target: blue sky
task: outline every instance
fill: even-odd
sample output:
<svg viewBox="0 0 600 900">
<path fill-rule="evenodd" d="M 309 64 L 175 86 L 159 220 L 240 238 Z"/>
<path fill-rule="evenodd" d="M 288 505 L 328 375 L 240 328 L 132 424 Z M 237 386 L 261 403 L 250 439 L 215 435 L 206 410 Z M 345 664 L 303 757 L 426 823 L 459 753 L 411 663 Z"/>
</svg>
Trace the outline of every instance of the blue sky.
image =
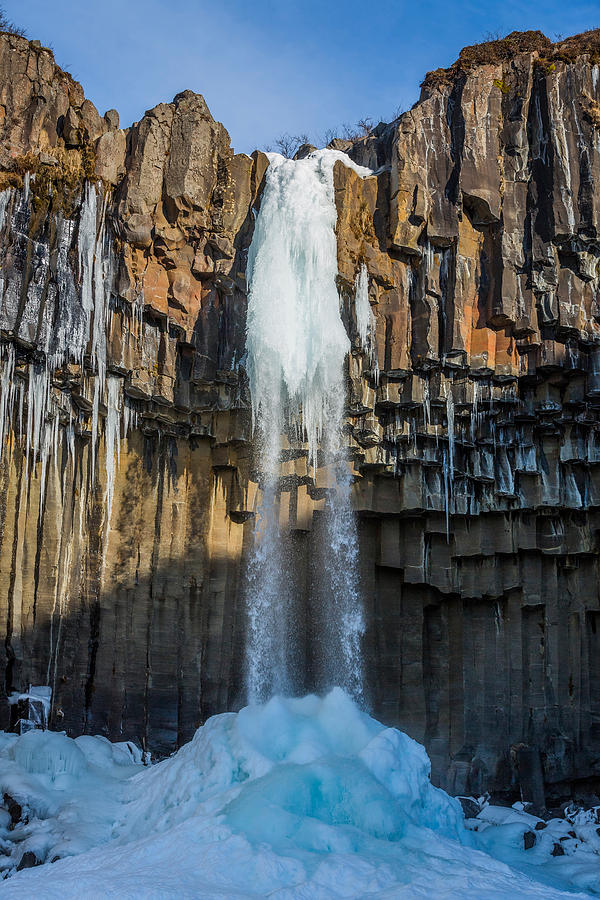
<svg viewBox="0 0 600 900">
<path fill-rule="evenodd" d="M 112 106 L 119 110 L 123 127 L 140 118 L 145 110 L 187 88 L 203 94 L 215 118 L 225 123 L 237 151 L 247 152 L 271 144 L 282 132 L 307 133 L 317 144 L 328 128 L 355 122 L 362 117 L 390 120 L 398 108 L 407 108 L 418 98 L 419 84 L 427 70 L 452 63 L 462 46 L 482 40 L 486 33 L 539 28 L 553 39 L 600 26 L 600 2 L 506 1 L 501 2 L 392 0 L 302 0 L 246 0 L 101 0 L 0 0 L 8 16 L 27 29 L 28 35 L 53 48 L 58 63 L 78 79 L 101 113 Z"/>
</svg>

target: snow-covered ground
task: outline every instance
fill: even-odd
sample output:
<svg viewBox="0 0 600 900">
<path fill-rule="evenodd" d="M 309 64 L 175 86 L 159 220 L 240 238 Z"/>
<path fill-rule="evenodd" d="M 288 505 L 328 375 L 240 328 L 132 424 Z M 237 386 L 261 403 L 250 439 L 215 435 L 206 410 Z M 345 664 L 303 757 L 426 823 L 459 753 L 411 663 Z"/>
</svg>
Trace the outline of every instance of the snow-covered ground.
<svg viewBox="0 0 600 900">
<path fill-rule="evenodd" d="M 136 747 L 87 736 L 72 740 L 61 734 L 36 731 L 22 736 L 0 735 L 0 788 L 8 810 L 0 813 L 0 862 L 8 878 L 0 884 L 0 896 L 9 900 L 29 898 L 235 898 L 262 897 L 310 900 L 338 898 L 552 898 L 600 893 L 600 843 L 593 813 L 582 814 L 574 824 L 556 821 L 536 829 L 539 820 L 519 810 L 487 806 L 465 825 L 460 803 L 429 783 L 429 758 L 419 743 L 367 716 L 338 688 L 324 698 L 274 699 L 263 705 L 213 717 L 178 754 L 154 766 L 144 767 Z M 15 872 L 34 857 L 49 864 Z M 534 845 L 525 851 L 524 832 L 534 834 Z M 559 843 L 565 855 L 551 855 Z"/>
</svg>

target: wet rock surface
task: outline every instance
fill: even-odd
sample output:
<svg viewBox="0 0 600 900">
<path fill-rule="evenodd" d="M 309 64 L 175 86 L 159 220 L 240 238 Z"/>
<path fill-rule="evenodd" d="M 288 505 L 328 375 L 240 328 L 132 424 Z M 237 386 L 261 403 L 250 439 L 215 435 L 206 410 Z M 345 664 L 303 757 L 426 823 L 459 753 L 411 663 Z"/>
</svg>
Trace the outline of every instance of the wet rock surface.
<svg viewBox="0 0 600 900">
<path fill-rule="evenodd" d="M 598 593 L 600 343 L 598 294 L 600 175 L 598 33 L 556 44 L 529 38 L 467 54 L 460 66 L 428 76 L 416 107 L 348 148 L 352 157 L 375 172 L 365 179 L 336 163 L 339 286 L 350 336 L 348 428 L 360 526 L 363 589 L 368 619 L 366 650 L 374 714 L 426 743 L 436 783 L 458 795 L 521 788 L 537 806 L 576 779 L 600 777 L 600 612 Z M 53 686 L 52 727 L 133 739 L 161 754 L 188 739 L 201 720 L 243 701 L 243 561 L 250 545 L 258 496 L 244 360 L 247 252 L 268 160 L 264 154 L 237 155 L 200 95 L 185 91 L 123 130 L 113 109 L 101 117 L 48 51 L 13 36 L 1 35 L 0 325 L 2 342 L 0 509 L 0 614 L 4 623 L 4 694 L 43 682 Z M 311 585 L 325 561 L 320 522 L 327 472 L 310 477 L 305 451 L 283 458 L 279 520 L 288 529 L 308 611 Z M 354 281 L 364 265 L 376 335 L 376 355 L 363 351 L 357 323 Z M 310 688 L 309 628 L 303 646 Z"/>
</svg>

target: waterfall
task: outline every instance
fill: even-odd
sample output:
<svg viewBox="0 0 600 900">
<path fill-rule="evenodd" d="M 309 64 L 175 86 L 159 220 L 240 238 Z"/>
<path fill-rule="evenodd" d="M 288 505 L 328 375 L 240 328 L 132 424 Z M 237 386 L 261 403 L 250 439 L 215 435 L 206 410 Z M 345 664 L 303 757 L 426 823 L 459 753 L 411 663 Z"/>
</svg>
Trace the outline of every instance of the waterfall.
<svg viewBox="0 0 600 900">
<path fill-rule="evenodd" d="M 345 360 L 351 346 L 340 315 L 340 300 L 336 284 L 337 270 L 336 214 L 332 168 L 339 159 L 363 176 L 371 172 L 354 164 L 345 154 L 324 149 L 295 162 L 269 153 L 270 162 L 248 259 L 249 284 L 247 342 L 248 366 L 262 496 L 257 513 L 254 545 L 248 564 L 248 591 L 247 679 L 250 698 L 259 701 L 274 692 L 292 692 L 300 685 L 294 663 L 294 589 L 285 560 L 284 541 L 279 524 L 279 479 L 282 450 L 289 442 L 307 441 L 308 465 L 316 474 L 317 462 L 329 465 L 332 478 L 324 519 L 329 553 L 325 575 L 323 615 L 326 631 L 319 665 L 326 680 L 342 685 L 359 697 L 362 683 L 360 643 L 364 626 L 358 588 L 358 557 L 356 529 L 350 502 L 351 478 L 344 439 L 345 395 Z"/>
</svg>

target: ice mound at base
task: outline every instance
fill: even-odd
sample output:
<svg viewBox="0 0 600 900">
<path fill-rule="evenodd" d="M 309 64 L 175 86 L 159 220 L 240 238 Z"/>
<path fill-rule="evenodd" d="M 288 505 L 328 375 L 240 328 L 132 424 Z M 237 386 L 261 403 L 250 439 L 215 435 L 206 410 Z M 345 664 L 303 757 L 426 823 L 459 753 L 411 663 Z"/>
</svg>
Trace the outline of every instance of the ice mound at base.
<svg viewBox="0 0 600 900">
<path fill-rule="evenodd" d="M 385 727 L 361 711 L 344 692 L 336 688 L 323 699 L 312 695 L 297 699 L 274 698 L 263 706 L 247 707 L 237 714 L 224 714 L 211 718 L 175 757 L 139 775 L 131 788 L 145 787 L 128 807 L 118 832 L 144 834 L 149 828 L 163 830 L 207 808 L 220 810 L 231 827 L 270 842 L 292 831 L 297 837 L 303 819 L 329 826 L 348 826 L 383 840 L 399 840 L 408 823 L 424 825 L 460 840 L 465 834 L 460 804 L 429 783 L 430 762 L 423 747 L 401 732 Z M 326 849 L 331 838 L 316 829 L 308 842 L 312 849 Z"/>
<path fill-rule="evenodd" d="M 52 864 L 18 872 L 0 884 L 2 898 L 56 897 L 207 898 L 274 897 L 287 900 L 330 900 L 336 898 L 454 897 L 458 898 L 565 897 L 564 891 L 533 880 L 477 849 L 478 836 L 467 830 L 459 803 L 429 783 L 429 760 L 423 747 L 397 730 L 385 727 L 361 711 L 341 690 L 335 689 L 324 698 L 272 699 L 266 704 L 211 718 L 176 755 L 150 768 L 142 767 L 127 745 L 113 745 L 101 738 L 85 737 L 73 741 L 63 735 L 35 732 L 20 738 L 6 735 L 0 740 L 0 790 L 16 793 L 29 812 L 16 854 L 34 841 L 46 860 L 62 857 Z M 2 834 L 2 851 L 11 841 L 11 831 Z"/>
</svg>

